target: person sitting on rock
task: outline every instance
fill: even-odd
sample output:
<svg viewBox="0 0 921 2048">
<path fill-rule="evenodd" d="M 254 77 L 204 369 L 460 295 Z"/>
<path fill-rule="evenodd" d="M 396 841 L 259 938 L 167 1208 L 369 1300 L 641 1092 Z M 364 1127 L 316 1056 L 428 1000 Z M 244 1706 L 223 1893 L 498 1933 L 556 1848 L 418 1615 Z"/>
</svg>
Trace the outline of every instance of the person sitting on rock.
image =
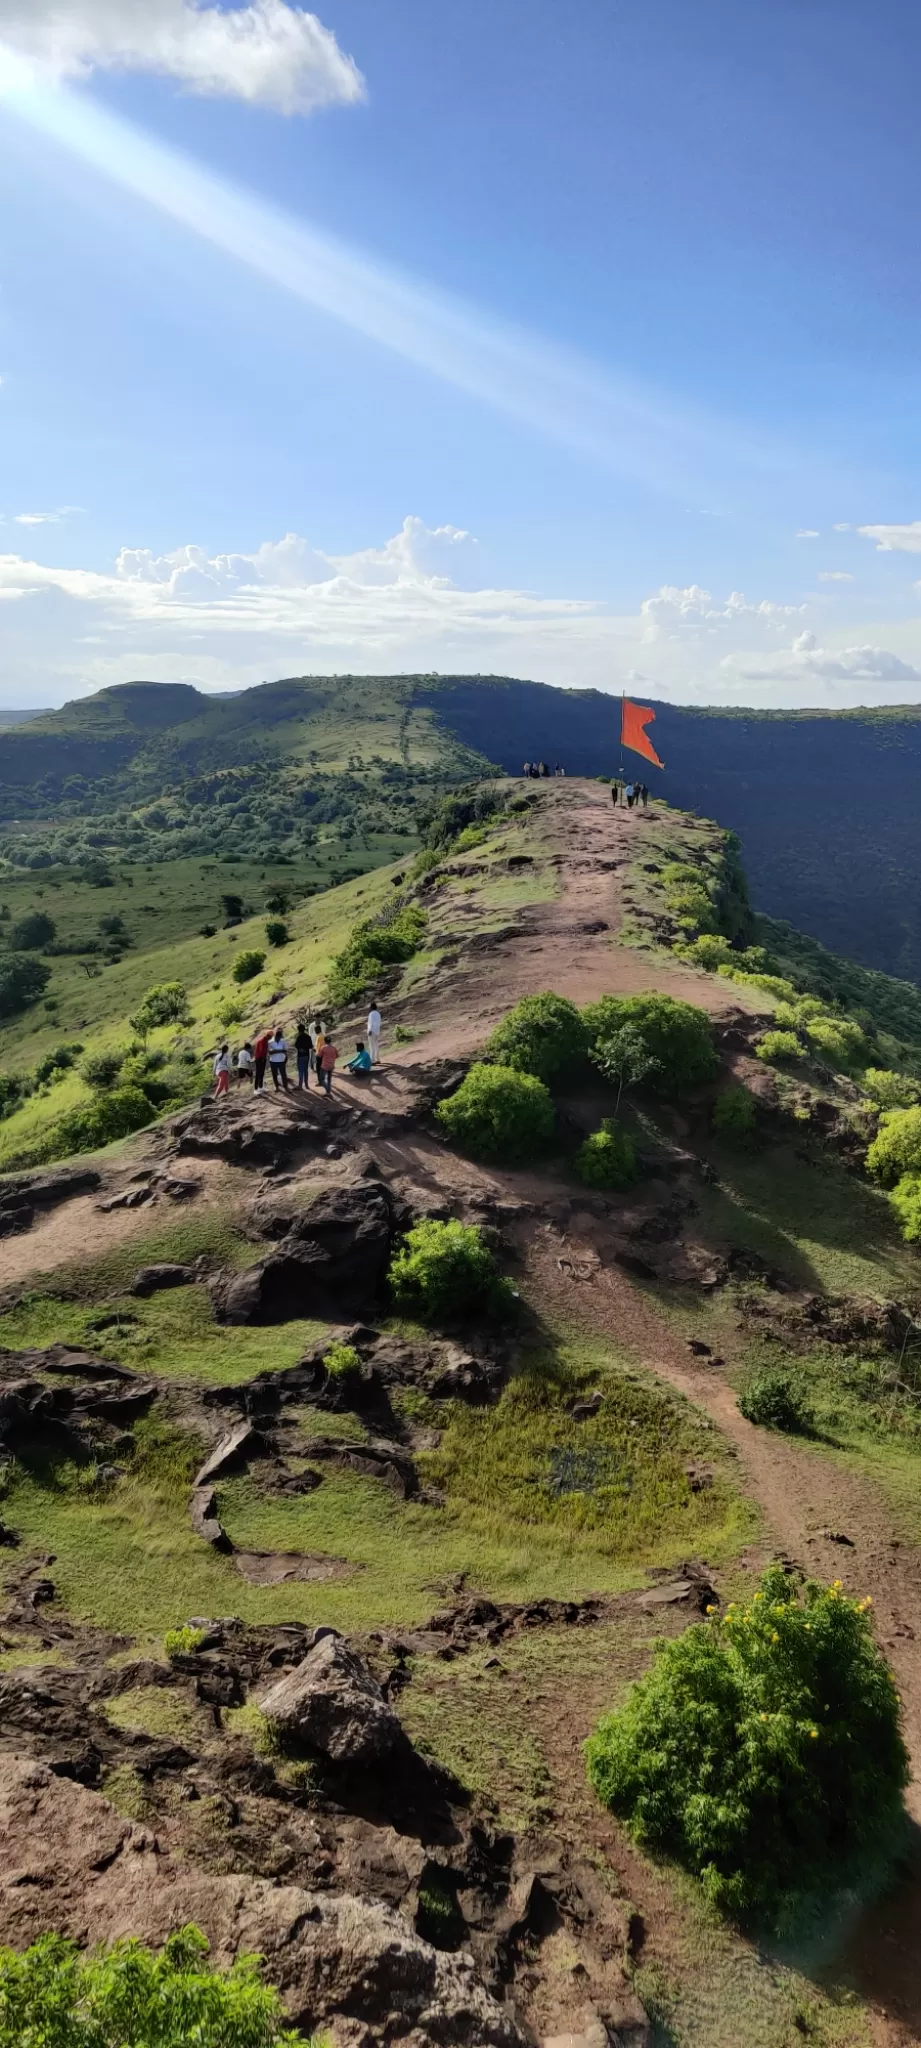
<svg viewBox="0 0 921 2048">
<path fill-rule="evenodd" d="M 361 1073 L 370 1072 L 372 1065 L 372 1056 L 363 1041 L 356 1041 L 356 1052 L 353 1058 L 346 1063 L 346 1070 L 353 1073 Z"/>
</svg>

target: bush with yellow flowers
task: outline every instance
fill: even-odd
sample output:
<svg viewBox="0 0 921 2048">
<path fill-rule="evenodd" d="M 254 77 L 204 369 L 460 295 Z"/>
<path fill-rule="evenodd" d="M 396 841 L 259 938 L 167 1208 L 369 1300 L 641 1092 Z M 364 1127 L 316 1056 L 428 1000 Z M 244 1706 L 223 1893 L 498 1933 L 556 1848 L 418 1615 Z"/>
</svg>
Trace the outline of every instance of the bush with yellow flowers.
<svg viewBox="0 0 921 2048">
<path fill-rule="evenodd" d="M 671 1855 L 699 1877 L 708 1896 L 731 1916 L 781 1929 L 790 1927 L 832 1891 L 848 1887 L 896 1835 L 908 1771 L 896 1682 L 873 1640 L 868 1602 L 845 1597 L 839 1582 L 827 1589 L 809 1581 L 800 1586 L 777 1564 L 765 1573 L 751 1601 L 716 1612 L 659 1648 L 650 1673 L 633 1685 L 622 1706 L 600 1721 L 585 1747 L 590 1781 L 603 1803 L 626 1821 L 636 1840 Z"/>
</svg>

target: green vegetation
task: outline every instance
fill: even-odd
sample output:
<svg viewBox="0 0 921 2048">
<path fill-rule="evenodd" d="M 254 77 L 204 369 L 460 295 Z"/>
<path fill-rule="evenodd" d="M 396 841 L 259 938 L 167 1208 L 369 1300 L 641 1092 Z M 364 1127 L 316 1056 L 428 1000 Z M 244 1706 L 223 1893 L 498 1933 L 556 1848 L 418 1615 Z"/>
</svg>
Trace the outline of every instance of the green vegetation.
<svg viewBox="0 0 921 2048">
<path fill-rule="evenodd" d="M 239 986 L 256 978 L 261 972 L 266 960 L 266 954 L 262 949 L 247 949 L 237 957 L 232 970 L 232 977 Z"/>
<path fill-rule="evenodd" d="M 786 1927 L 867 1870 L 867 1861 L 891 1845 L 909 1772 L 894 1679 L 873 1641 L 866 1604 L 808 1582 L 800 1591 L 781 1566 L 770 1567 L 752 1601 L 697 1625 L 659 1648 L 651 1672 L 632 1687 L 623 1705 L 599 1723 L 587 1746 L 588 1777 L 601 1800 L 626 1821 L 638 1840 L 673 1856 L 697 1875 L 710 1899 L 731 1915 Z"/>
<path fill-rule="evenodd" d="M 384 967 L 409 960 L 417 950 L 425 929 L 426 917 L 418 906 L 398 897 L 383 906 L 376 919 L 355 924 L 345 947 L 332 962 L 328 982 L 330 998 L 336 1004 L 346 1004 L 372 991 L 374 982 Z"/>
<path fill-rule="evenodd" d="M 200 1931 L 190 1926 L 169 1937 L 158 1955 L 136 1941 L 123 1941 L 88 1955 L 61 1935 L 46 1934 L 23 1953 L 0 1950 L 0 2048 L 118 2048 L 179 2048 L 186 2043 L 206 2048 L 310 2048 L 287 2024 L 278 1994 L 262 1982 L 258 1958 L 238 1957 L 226 1974 L 208 1968 L 209 1945 Z"/>
<path fill-rule="evenodd" d="M 913 1077 L 891 1070 L 867 1067 L 862 1076 L 862 1085 L 869 1104 L 878 1111 L 909 1108 L 918 1102 L 921 1097 L 921 1087 Z"/>
<path fill-rule="evenodd" d="M 886 1110 L 881 1116 L 879 1133 L 867 1153 L 867 1165 L 871 1174 L 885 1186 L 890 1187 L 902 1176 L 909 1174 L 921 1174 L 921 1105 L 914 1105 L 905 1109 Z"/>
<path fill-rule="evenodd" d="M 752 1374 L 740 1392 L 738 1403 L 741 1413 L 754 1424 L 793 1434 L 810 1434 L 814 1426 L 814 1412 L 804 1390 L 802 1376 L 787 1367 L 764 1368 Z"/>
<path fill-rule="evenodd" d="M 281 918 L 274 917 L 266 920 L 265 927 L 265 934 L 268 944 L 278 949 L 289 944 L 290 932 L 288 924 Z M 264 956 L 260 966 L 264 963 Z"/>
<path fill-rule="evenodd" d="M 579 1147 L 574 1162 L 577 1175 L 586 1185 L 613 1190 L 623 1190 L 635 1180 L 637 1171 L 634 1146 L 630 1135 L 621 1129 L 614 1118 L 605 1118 L 598 1130 L 590 1134 Z"/>
<path fill-rule="evenodd" d="M 629 997 L 606 996 L 585 1008 L 583 1015 L 592 1043 L 592 1057 L 609 1078 L 620 1087 L 632 1080 L 645 1080 L 654 1091 L 665 1096 L 686 1093 L 713 1078 L 718 1066 L 708 1013 L 689 1003 L 664 995 L 651 992 Z M 626 1043 L 623 1035 L 628 1029 L 631 1035 Z M 637 1070 L 644 1061 L 642 1074 Z"/>
<path fill-rule="evenodd" d="M 200 1628 L 186 1625 L 165 1632 L 163 1640 L 165 1655 L 171 1660 L 175 1658 L 194 1654 L 206 1639 L 206 1632 Z"/>
<path fill-rule="evenodd" d="M 899 1222 L 905 1242 L 914 1243 L 921 1241 L 921 1174 L 908 1174 L 902 1176 L 890 1193 L 890 1204 Z"/>
<path fill-rule="evenodd" d="M 487 1041 L 486 1056 L 500 1066 L 535 1076 L 546 1084 L 565 1069 L 572 1071 L 584 1060 L 588 1043 L 586 1028 L 576 1005 L 550 991 L 522 999 L 506 1016 Z"/>
<path fill-rule="evenodd" d="M 479 1227 L 455 1221 L 424 1220 L 410 1228 L 390 1264 L 389 1282 L 394 1305 L 409 1316 L 436 1324 L 475 1312 L 494 1313 L 509 1306 L 509 1290 L 499 1276 L 494 1259 Z"/>
<path fill-rule="evenodd" d="M 804 1049 L 795 1032 L 781 1029 L 774 1029 L 764 1033 L 757 1042 L 755 1049 L 757 1057 L 766 1063 L 774 1064 L 803 1059 L 805 1055 Z"/>
<path fill-rule="evenodd" d="M 55 923 L 46 912 L 37 910 L 30 912 L 11 925 L 8 940 L 9 947 L 15 951 L 41 950 L 53 942 L 56 935 Z"/>
<path fill-rule="evenodd" d="M 323 1365 L 330 1379 L 346 1381 L 352 1378 L 360 1372 L 361 1362 L 358 1352 L 353 1346 L 343 1343 L 334 1343 L 323 1357 Z"/>
<path fill-rule="evenodd" d="M 506 1067 L 474 1064 L 455 1093 L 438 1104 L 435 1116 L 446 1135 L 473 1158 L 513 1165 L 537 1157 L 552 1141 L 555 1120 L 552 1100 L 545 1084 L 534 1076 Z"/>
<path fill-rule="evenodd" d="M 0 956 L 0 1018 L 13 1016 L 38 999 L 51 980 L 51 970 L 45 962 L 27 953 L 7 953 Z"/>
<path fill-rule="evenodd" d="M 757 1114 L 755 1100 L 748 1088 L 739 1083 L 731 1083 L 717 1094 L 711 1114 L 711 1120 L 714 1131 L 722 1138 L 740 1146 L 750 1146 L 756 1137 L 757 1129 Z"/>
</svg>

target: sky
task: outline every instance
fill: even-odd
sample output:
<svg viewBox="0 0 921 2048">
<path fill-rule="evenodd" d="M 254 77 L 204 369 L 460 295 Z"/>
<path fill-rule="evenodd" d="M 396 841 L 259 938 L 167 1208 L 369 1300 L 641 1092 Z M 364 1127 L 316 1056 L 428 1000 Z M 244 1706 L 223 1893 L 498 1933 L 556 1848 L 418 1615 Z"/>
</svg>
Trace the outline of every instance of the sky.
<svg viewBox="0 0 921 2048">
<path fill-rule="evenodd" d="M 139 676 L 223 690 L 299 673 L 497 673 L 691 703 L 825 707 L 921 701 L 921 372 L 918 365 L 921 12 L 906 0 L 578 0 L 466 0 L 462 8 L 407 0 L 324 0 L 317 15 L 289 0 L 0 0 L 0 705 L 49 705 Z"/>
</svg>

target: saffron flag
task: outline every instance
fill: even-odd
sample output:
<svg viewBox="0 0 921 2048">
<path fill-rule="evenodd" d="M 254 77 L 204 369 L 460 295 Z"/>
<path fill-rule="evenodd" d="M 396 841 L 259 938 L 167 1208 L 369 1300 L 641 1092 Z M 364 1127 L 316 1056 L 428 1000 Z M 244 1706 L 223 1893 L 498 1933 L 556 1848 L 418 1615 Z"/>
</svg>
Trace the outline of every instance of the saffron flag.
<svg viewBox="0 0 921 2048">
<path fill-rule="evenodd" d="M 625 698 L 622 701 L 622 721 L 621 744 L 660 767 L 664 766 L 643 728 L 655 720 L 656 712 L 650 707 L 645 707 Z"/>
</svg>

